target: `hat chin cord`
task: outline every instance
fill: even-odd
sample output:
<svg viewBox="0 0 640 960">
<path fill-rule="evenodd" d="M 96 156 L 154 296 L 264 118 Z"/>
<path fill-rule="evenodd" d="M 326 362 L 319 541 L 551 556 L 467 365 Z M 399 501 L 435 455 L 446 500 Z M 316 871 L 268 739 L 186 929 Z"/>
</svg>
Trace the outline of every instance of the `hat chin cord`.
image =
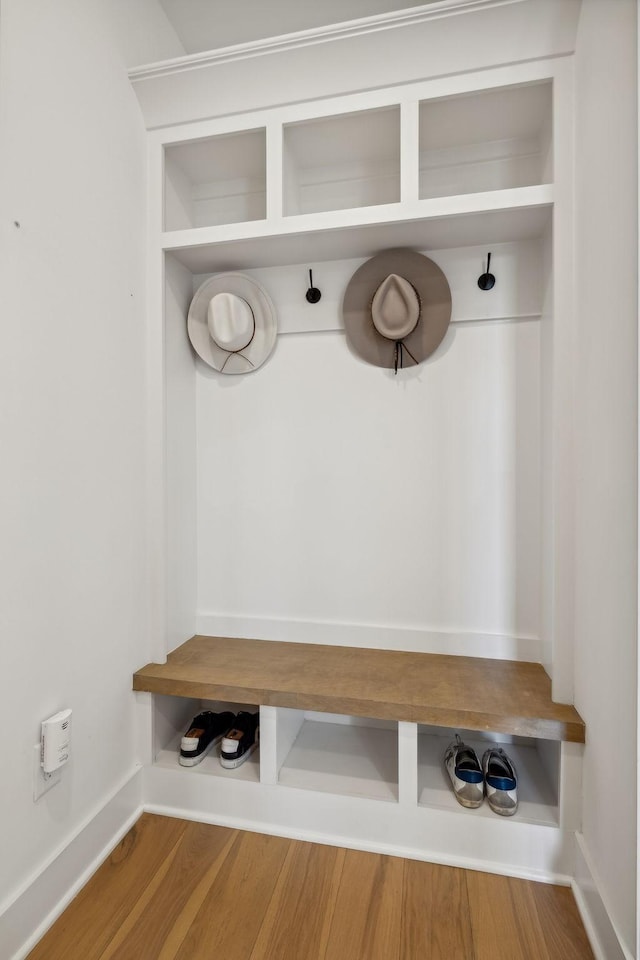
<svg viewBox="0 0 640 960">
<path fill-rule="evenodd" d="M 235 351 L 229 351 L 227 356 L 224 362 L 220 368 L 220 372 L 223 372 L 226 365 L 229 360 L 232 356 L 240 356 L 247 361 L 252 368 L 255 366 L 251 360 L 242 353 L 242 350 L 246 349 L 249 344 L 239 350 Z"/>
<path fill-rule="evenodd" d="M 406 351 L 417 366 L 418 362 L 413 355 L 402 339 L 394 341 L 394 374 L 397 375 L 398 367 L 403 368 L 403 351 Z"/>
<path fill-rule="evenodd" d="M 254 363 L 241 352 L 248 348 L 254 338 L 256 329 L 255 320 L 255 316 L 253 319 L 253 329 L 250 340 L 242 347 L 236 350 L 228 350 L 228 354 L 224 362 L 220 368 L 219 372 L 223 372 L 227 363 L 232 356 L 240 356 L 247 361 L 252 368 L 255 368 Z"/>
<path fill-rule="evenodd" d="M 223 372 L 231 356 L 237 355 L 246 360 L 253 369 L 255 364 L 241 352 L 248 348 L 255 337 L 256 327 L 255 316 L 250 304 L 242 297 L 227 291 L 219 293 L 212 297 L 207 308 L 207 324 L 210 336 L 218 348 L 228 353 L 219 372 Z"/>
</svg>

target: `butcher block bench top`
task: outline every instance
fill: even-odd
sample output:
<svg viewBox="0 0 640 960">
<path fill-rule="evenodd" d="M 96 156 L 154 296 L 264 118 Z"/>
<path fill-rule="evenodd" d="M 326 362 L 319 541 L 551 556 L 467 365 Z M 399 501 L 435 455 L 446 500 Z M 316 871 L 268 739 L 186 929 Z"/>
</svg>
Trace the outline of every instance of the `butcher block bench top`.
<svg viewBox="0 0 640 960">
<path fill-rule="evenodd" d="M 170 653 L 165 664 L 149 663 L 134 674 L 133 690 L 165 695 L 292 708 L 525 736 L 543 739 L 585 742 L 585 724 L 573 706 L 552 702 L 551 682 L 543 667 L 536 663 L 365 648 L 234 638 L 195 636 Z"/>
</svg>

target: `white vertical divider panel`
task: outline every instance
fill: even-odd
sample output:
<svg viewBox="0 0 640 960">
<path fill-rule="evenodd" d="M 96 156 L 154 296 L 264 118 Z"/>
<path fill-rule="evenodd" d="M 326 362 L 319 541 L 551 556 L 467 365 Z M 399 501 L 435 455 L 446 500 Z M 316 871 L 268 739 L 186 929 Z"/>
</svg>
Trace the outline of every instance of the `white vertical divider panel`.
<svg viewBox="0 0 640 960">
<path fill-rule="evenodd" d="M 155 730 L 154 715 L 154 695 L 146 692 L 136 692 L 134 696 L 135 700 L 134 712 L 135 722 L 134 731 L 136 746 L 136 756 L 138 763 L 148 766 L 154 761 Z"/>
<path fill-rule="evenodd" d="M 276 762 L 277 766 L 276 775 L 276 783 L 278 778 L 280 770 L 297 738 L 305 719 L 305 711 L 286 708 L 280 708 L 278 711 L 276 757 Z"/>
<path fill-rule="evenodd" d="M 155 694 L 150 694 L 152 701 L 153 722 L 152 745 L 152 759 L 154 763 L 157 759 L 159 752 L 167 749 L 175 739 L 177 734 L 183 734 L 189 727 L 191 719 L 201 711 L 201 705 L 198 699 Z M 178 755 L 176 750 L 176 764 L 178 759 Z"/>
<path fill-rule="evenodd" d="M 400 141 L 400 197 L 402 202 L 415 203 L 419 198 L 419 104 L 416 99 L 401 102 Z"/>
<path fill-rule="evenodd" d="M 550 220 L 541 243 L 542 261 L 541 285 L 540 362 L 540 457 L 541 497 L 541 527 L 540 554 L 541 560 L 540 581 L 541 585 L 540 606 L 540 660 L 549 676 L 553 677 L 553 612 L 555 569 L 554 565 L 553 492 L 554 486 L 552 470 L 553 408 L 552 382 L 553 356 L 553 225 Z"/>
<path fill-rule="evenodd" d="M 564 58 L 556 62 L 554 82 L 553 138 L 555 191 L 553 223 L 553 315 L 550 325 L 552 335 L 550 384 L 552 400 L 550 466 L 552 479 L 550 520 L 552 532 L 552 556 L 545 559 L 553 565 L 551 609 L 552 674 L 552 696 L 556 702 L 572 703 L 574 694 L 574 581 L 574 531 L 573 527 L 574 473 L 573 358 L 575 354 L 575 323 L 573 297 L 573 199 L 574 163 L 572 134 L 574 110 L 574 67 L 572 58 Z"/>
<path fill-rule="evenodd" d="M 569 831 L 580 831 L 582 827 L 582 810 L 583 806 L 582 779 L 584 745 L 580 744 L 562 741 L 560 746 L 559 781 L 558 790 L 559 812 L 559 822 L 561 829 Z"/>
<path fill-rule="evenodd" d="M 166 609 L 166 643 L 168 653 L 193 636 L 196 630 L 197 588 L 197 497 L 195 369 L 193 351 L 188 337 L 186 319 L 192 296 L 192 276 L 189 270 L 169 255 L 165 263 L 165 369 L 166 411 L 165 416 L 166 550 L 165 573 L 167 592 L 164 601 Z"/>
<path fill-rule="evenodd" d="M 263 705 L 260 709 L 260 782 L 266 784 L 277 784 L 280 770 L 298 735 L 304 721 L 305 715 L 304 711 L 286 708 L 280 708 Z"/>
<path fill-rule="evenodd" d="M 418 724 L 404 721 L 398 721 L 398 793 L 399 803 L 404 806 L 416 807 L 418 796 Z"/>
<path fill-rule="evenodd" d="M 149 657 L 155 662 L 165 663 L 167 653 L 167 622 L 166 599 L 167 595 L 166 538 L 165 383 L 165 329 L 163 320 L 165 297 L 164 259 L 159 240 L 163 227 L 164 199 L 164 154 L 161 138 L 150 135 L 147 162 L 148 184 L 147 285 L 147 370 L 147 481 L 148 609 L 149 636 L 147 644 Z"/>
<path fill-rule="evenodd" d="M 283 127 L 281 122 L 273 119 L 266 124 L 266 218 L 270 221 L 279 221 L 283 215 L 283 179 L 284 175 L 283 156 Z"/>
<path fill-rule="evenodd" d="M 277 758 L 278 772 L 284 762 L 298 736 L 304 722 L 306 715 L 304 711 L 285 708 L 278 709 L 278 727 Z"/>
<path fill-rule="evenodd" d="M 278 711 L 276 707 L 264 705 L 259 707 L 260 715 L 260 783 L 265 784 L 276 784 L 278 776 L 277 751 L 277 733 Z"/>
</svg>

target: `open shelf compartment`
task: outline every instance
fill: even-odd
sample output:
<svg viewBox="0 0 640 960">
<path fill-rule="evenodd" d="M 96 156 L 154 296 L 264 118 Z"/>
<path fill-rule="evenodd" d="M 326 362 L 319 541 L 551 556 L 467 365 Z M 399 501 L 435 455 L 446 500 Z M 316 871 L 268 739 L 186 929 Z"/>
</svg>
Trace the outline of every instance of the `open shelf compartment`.
<svg viewBox="0 0 640 960">
<path fill-rule="evenodd" d="M 555 826 L 559 825 L 559 797 L 560 743 L 556 741 L 535 740 L 530 738 L 501 736 L 473 731 L 423 726 L 418 727 L 418 804 L 427 807 L 445 809 L 467 815 Z M 452 741 L 456 733 L 475 750 L 480 762 L 485 751 L 495 744 L 503 748 L 514 764 L 518 780 L 518 812 L 511 818 L 499 817 L 491 811 L 486 800 L 480 808 L 466 809 L 456 801 L 443 761 L 446 748 Z"/>
<path fill-rule="evenodd" d="M 283 127 L 283 199 L 285 216 L 393 203 L 400 201 L 400 107 L 394 106 L 287 124 Z"/>
<path fill-rule="evenodd" d="M 552 183 L 552 83 L 548 81 L 424 101 L 420 102 L 419 163 L 420 199 L 459 195 Z"/>
<path fill-rule="evenodd" d="M 189 767 L 182 766 L 179 762 L 179 755 L 181 738 L 188 729 L 192 719 L 199 713 L 205 710 L 220 712 L 228 710 L 236 713 L 241 710 L 254 713 L 259 710 L 258 706 L 219 701 L 198 700 L 187 698 L 156 696 L 154 700 L 154 765 L 163 768 L 178 771 L 186 776 L 195 775 L 211 775 L 231 779 L 258 783 L 260 779 L 260 746 L 255 750 L 242 765 L 234 769 L 226 769 L 221 766 L 219 758 L 220 745 L 215 745 L 199 764 Z"/>
<path fill-rule="evenodd" d="M 165 187 L 164 194 L 164 230 L 169 231 L 261 220 L 266 217 L 266 130 L 262 128 L 165 146 L 164 153 Z"/>
<path fill-rule="evenodd" d="M 398 801 L 398 736 L 396 723 L 342 715 L 283 709 L 278 708 L 278 749 L 279 761 L 278 784 L 321 792 L 391 801 Z"/>
</svg>

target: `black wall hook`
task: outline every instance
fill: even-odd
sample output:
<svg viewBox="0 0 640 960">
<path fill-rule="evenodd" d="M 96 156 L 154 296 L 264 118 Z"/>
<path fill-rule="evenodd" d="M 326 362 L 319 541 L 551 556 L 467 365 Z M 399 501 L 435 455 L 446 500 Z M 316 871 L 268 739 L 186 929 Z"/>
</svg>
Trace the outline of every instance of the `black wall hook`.
<svg viewBox="0 0 640 960">
<path fill-rule="evenodd" d="M 309 303 L 314 304 L 318 302 L 321 298 L 321 291 L 317 288 L 313 286 L 312 271 L 310 268 L 309 273 L 309 282 L 310 286 L 306 293 L 306 299 Z"/>
<path fill-rule="evenodd" d="M 478 285 L 481 290 L 486 291 L 490 290 L 494 287 L 496 280 L 494 275 L 490 273 L 490 267 L 491 253 L 488 253 L 487 264 L 487 271 L 481 275 L 478 280 Z"/>
</svg>

